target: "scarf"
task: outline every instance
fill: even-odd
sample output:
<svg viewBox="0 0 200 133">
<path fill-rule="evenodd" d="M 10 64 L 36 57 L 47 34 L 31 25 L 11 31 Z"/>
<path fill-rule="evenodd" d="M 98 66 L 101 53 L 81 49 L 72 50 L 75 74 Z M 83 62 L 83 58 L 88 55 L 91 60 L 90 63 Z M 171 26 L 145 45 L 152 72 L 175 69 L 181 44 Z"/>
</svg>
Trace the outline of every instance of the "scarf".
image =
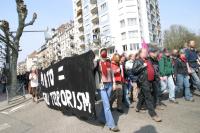
<svg viewBox="0 0 200 133">
<path fill-rule="evenodd" d="M 106 78 L 108 74 L 107 68 L 110 68 L 111 66 L 110 62 L 107 61 L 103 62 L 101 61 L 100 65 L 101 67 L 102 73 Z"/>
</svg>

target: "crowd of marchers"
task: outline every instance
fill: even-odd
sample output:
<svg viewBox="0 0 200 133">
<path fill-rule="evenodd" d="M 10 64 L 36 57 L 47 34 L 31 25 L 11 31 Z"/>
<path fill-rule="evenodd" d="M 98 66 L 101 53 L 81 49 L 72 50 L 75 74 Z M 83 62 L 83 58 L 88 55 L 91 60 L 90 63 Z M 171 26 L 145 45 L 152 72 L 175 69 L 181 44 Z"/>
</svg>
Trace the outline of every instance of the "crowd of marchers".
<svg viewBox="0 0 200 133">
<path fill-rule="evenodd" d="M 199 55 L 195 47 L 196 47 L 195 41 L 191 40 L 187 44 L 187 46 L 182 49 L 175 50 L 177 49 L 170 50 L 166 48 L 161 50 L 155 47 L 151 47 L 145 48 L 140 49 L 138 53 L 129 55 L 123 54 L 114 53 L 111 58 L 108 58 L 106 48 L 101 49 L 99 59 L 96 58 L 94 62 L 94 74 L 96 83 L 96 87 L 101 97 L 102 103 L 102 109 L 100 114 L 98 117 L 98 121 L 106 125 L 110 130 L 115 132 L 120 131 L 114 120 L 112 114 L 113 108 L 113 104 L 116 100 L 116 110 L 121 113 L 124 113 L 124 107 L 130 108 L 134 108 L 136 112 L 147 110 L 152 119 L 157 122 L 161 122 L 162 121 L 161 117 L 157 114 L 156 110 L 163 110 L 164 108 L 162 101 L 163 97 L 167 96 L 169 102 L 178 106 L 178 102 L 176 98 L 177 94 L 182 97 L 188 102 L 194 102 L 194 97 L 193 99 L 192 93 L 194 89 L 200 90 L 200 78 L 199 74 L 200 62 Z"/>
</svg>

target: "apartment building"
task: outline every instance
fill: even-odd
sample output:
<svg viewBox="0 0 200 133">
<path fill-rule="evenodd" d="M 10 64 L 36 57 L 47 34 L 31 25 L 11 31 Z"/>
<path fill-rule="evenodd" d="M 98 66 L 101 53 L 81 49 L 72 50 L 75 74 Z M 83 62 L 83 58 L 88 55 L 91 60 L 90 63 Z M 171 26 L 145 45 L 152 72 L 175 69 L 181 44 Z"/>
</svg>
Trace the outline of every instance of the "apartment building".
<svg viewBox="0 0 200 133">
<path fill-rule="evenodd" d="M 34 67 L 38 66 L 38 58 L 37 53 L 38 55 L 37 51 L 32 52 L 29 56 L 28 54 L 28 57 L 26 59 L 26 67 L 27 71 L 29 71 L 33 68 L 31 67 Z"/>
<path fill-rule="evenodd" d="M 156 45 L 161 45 L 161 31 L 159 9 L 159 5 L 158 0 L 73 0 L 74 20 L 76 35 L 75 37 L 78 41 L 83 50 L 90 48 L 94 50 L 100 47 L 107 47 L 110 54 L 114 53 L 116 50 L 120 53 L 125 52 L 130 53 L 136 51 L 141 48 L 141 44 L 144 40 L 146 43 L 150 43 Z"/>
<path fill-rule="evenodd" d="M 17 75 L 22 75 L 26 73 L 27 72 L 27 68 L 26 61 L 21 61 L 23 62 L 19 62 L 17 66 Z"/>
<path fill-rule="evenodd" d="M 70 23 L 63 24 L 57 28 L 57 29 L 53 31 L 53 34 L 51 39 L 47 40 L 46 45 L 48 46 L 46 46 L 48 50 L 47 50 L 49 55 L 47 56 L 53 61 L 58 61 L 66 57 L 69 57 L 74 55 L 75 54 L 79 54 L 81 48 L 77 47 L 77 43 L 75 39 L 74 38 L 74 22 L 72 21 L 68 22 Z"/>
</svg>

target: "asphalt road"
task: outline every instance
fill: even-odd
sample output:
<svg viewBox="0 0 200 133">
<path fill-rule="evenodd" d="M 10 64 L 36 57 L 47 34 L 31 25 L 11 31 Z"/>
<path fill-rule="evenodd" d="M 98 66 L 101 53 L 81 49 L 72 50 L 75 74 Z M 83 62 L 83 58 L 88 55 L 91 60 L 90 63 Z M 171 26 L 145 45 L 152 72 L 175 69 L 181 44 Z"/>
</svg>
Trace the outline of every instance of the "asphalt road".
<svg viewBox="0 0 200 133">
<path fill-rule="evenodd" d="M 67 116 L 62 114 L 61 112 L 50 109 L 46 106 L 44 102 L 40 102 L 39 104 L 33 103 L 32 104 L 32 100 L 22 104 L 16 107 L 0 112 L 0 133 L 110 133 L 107 127 L 100 126 L 96 122 L 91 120 L 89 121 L 84 121 L 77 118 L 73 116 Z M 134 109 L 135 108 L 127 110 L 125 114 L 121 114 L 115 111 L 113 112 L 115 119 L 118 124 L 121 133 L 200 133 L 200 96 L 195 96 L 195 102 L 193 103 L 184 101 L 183 98 L 178 99 L 179 103 L 177 106 L 166 101 L 163 102 L 168 106 L 163 110 L 157 111 L 162 118 L 164 122 L 158 123 L 154 122 L 149 116 L 147 112 L 145 113 L 136 113 Z"/>
</svg>

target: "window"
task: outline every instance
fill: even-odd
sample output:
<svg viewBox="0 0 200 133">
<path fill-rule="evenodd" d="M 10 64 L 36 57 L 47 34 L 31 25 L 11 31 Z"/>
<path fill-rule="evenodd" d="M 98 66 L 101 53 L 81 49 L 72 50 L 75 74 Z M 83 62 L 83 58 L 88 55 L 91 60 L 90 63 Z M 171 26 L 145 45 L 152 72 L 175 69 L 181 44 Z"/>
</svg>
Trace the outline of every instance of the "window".
<svg viewBox="0 0 200 133">
<path fill-rule="evenodd" d="M 139 50 L 139 43 L 131 43 L 130 46 L 130 50 Z"/>
<path fill-rule="evenodd" d="M 109 51 L 110 54 L 113 54 L 114 52 L 114 48 L 111 48 Z"/>
<path fill-rule="evenodd" d="M 127 51 L 127 45 L 123 45 L 123 51 Z"/>
<path fill-rule="evenodd" d="M 122 3 L 124 1 L 122 0 L 118 0 L 118 4 Z"/>
<path fill-rule="evenodd" d="M 136 38 L 138 34 L 138 31 L 136 30 L 134 31 L 129 31 L 129 38 L 131 39 L 132 38 Z"/>
<path fill-rule="evenodd" d="M 88 13 L 89 12 L 89 8 L 88 5 L 84 7 L 85 12 Z"/>
<path fill-rule="evenodd" d="M 120 21 L 120 26 L 121 28 L 125 27 L 125 20 L 124 19 Z"/>
<path fill-rule="evenodd" d="M 128 26 L 132 26 L 137 24 L 136 18 L 128 18 Z"/>
<path fill-rule="evenodd" d="M 102 16 L 100 20 L 101 20 L 102 23 L 106 22 L 107 20 L 108 22 L 108 14 L 107 14 L 103 16 Z"/>
<path fill-rule="evenodd" d="M 125 40 L 126 38 L 126 32 L 122 32 L 124 33 L 121 33 L 122 40 Z"/>
<path fill-rule="evenodd" d="M 101 11 L 103 11 L 107 8 L 107 4 L 105 3 L 101 5 Z"/>
</svg>

